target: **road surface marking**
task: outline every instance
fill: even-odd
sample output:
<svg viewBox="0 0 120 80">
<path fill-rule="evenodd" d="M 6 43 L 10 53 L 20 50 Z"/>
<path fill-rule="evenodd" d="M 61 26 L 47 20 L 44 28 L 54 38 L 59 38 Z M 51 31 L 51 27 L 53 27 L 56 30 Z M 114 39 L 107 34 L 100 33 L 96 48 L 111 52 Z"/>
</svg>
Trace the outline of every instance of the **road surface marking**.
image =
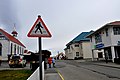
<svg viewBox="0 0 120 80">
<path fill-rule="evenodd" d="M 56 69 L 57 72 L 62 80 L 64 80 L 64 79 L 60 72 Z"/>
</svg>

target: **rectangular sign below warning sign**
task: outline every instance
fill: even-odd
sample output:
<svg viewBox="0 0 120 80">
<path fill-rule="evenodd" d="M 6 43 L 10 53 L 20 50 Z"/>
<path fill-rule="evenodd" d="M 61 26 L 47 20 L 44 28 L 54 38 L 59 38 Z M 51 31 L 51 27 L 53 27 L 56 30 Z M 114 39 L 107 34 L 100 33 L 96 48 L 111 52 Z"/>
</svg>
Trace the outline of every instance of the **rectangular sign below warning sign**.
<svg viewBox="0 0 120 80">
<path fill-rule="evenodd" d="M 38 16 L 38 18 L 31 29 L 28 34 L 28 37 L 51 37 L 51 34 L 44 23 L 40 16 Z"/>
</svg>

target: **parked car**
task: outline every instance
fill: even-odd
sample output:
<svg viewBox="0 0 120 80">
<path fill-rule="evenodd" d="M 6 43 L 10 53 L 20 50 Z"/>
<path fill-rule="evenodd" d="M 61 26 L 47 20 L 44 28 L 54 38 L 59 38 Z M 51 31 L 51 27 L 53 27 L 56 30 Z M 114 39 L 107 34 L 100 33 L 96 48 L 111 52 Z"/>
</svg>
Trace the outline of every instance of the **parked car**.
<svg viewBox="0 0 120 80">
<path fill-rule="evenodd" d="M 18 55 L 20 56 L 13 55 L 15 56 L 11 56 L 9 62 L 9 64 L 10 68 L 15 67 L 22 67 L 22 68 L 26 66 L 26 59 L 25 61 L 24 56 Z"/>
</svg>

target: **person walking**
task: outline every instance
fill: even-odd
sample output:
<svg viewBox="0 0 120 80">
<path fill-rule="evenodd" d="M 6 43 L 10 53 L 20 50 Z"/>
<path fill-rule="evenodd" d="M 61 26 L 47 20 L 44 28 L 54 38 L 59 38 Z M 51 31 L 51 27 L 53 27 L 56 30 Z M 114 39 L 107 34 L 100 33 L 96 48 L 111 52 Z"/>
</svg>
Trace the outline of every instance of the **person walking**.
<svg viewBox="0 0 120 80">
<path fill-rule="evenodd" d="M 52 60 L 52 58 L 50 56 L 48 59 L 49 68 L 51 68 Z"/>
<path fill-rule="evenodd" d="M 105 60 L 107 64 L 108 62 L 108 51 L 105 51 Z"/>
<path fill-rule="evenodd" d="M 53 67 L 55 67 L 55 59 L 53 57 L 52 60 Z"/>
</svg>

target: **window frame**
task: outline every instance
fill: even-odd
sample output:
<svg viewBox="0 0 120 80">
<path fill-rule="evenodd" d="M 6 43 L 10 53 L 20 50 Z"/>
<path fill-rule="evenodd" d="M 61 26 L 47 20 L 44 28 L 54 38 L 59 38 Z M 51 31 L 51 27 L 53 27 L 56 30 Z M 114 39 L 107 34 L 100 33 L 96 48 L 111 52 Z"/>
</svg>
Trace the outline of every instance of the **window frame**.
<svg viewBox="0 0 120 80">
<path fill-rule="evenodd" d="M 78 52 L 76 52 L 76 57 L 79 57 L 80 55 L 80 53 Z"/>
<path fill-rule="evenodd" d="M 79 44 L 75 44 L 75 47 L 79 47 Z"/>
</svg>

